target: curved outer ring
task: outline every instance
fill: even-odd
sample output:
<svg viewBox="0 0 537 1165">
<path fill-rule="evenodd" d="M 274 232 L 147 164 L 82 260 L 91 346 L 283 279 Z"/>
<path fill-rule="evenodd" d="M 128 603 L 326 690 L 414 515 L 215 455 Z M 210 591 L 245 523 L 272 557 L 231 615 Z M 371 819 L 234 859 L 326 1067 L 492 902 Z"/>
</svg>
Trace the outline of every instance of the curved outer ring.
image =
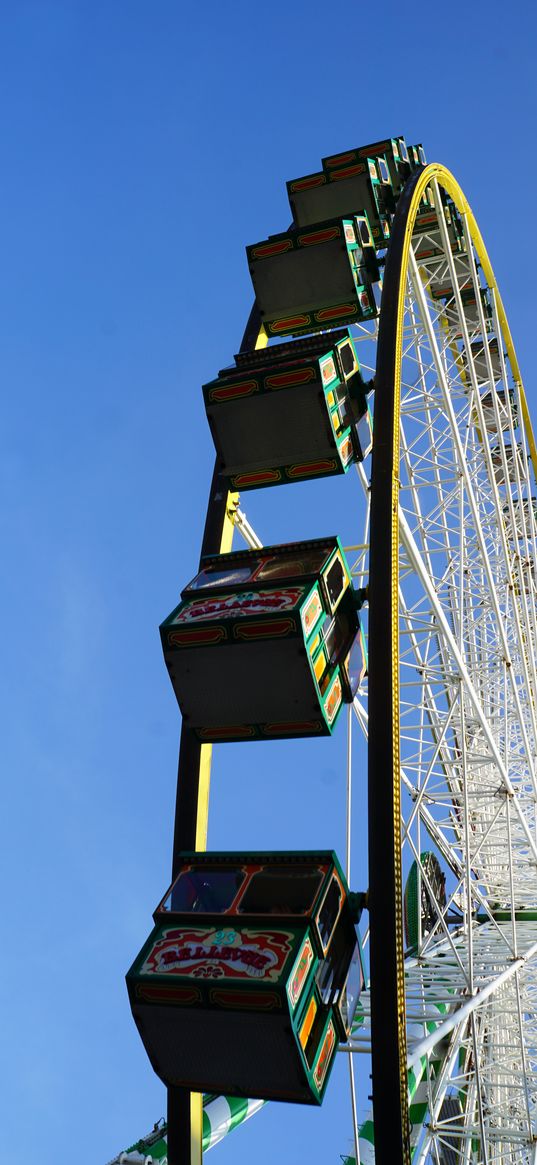
<svg viewBox="0 0 537 1165">
<path fill-rule="evenodd" d="M 375 435 L 372 461 L 369 596 L 369 723 L 378 727 L 370 732 L 368 769 L 369 889 L 373 1104 L 375 1123 L 375 1165 L 410 1165 L 407 1059 L 405 1017 L 400 795 L 399 710 L 398 542 L 399 440 L 402 344 L 406 285 L 411 240 L 419 205 L 427 186 L 436 178 L 467 220 L 470 234 L 489 287 L 494 288 L 502 337 L 520 393 L 522 418 L 535 475 L 537 464 L 537 451 L 510 331 L 490 261 L 471 208 L 452 174 L 440 164 L 430 164 L 410 177 L 400 197 L 393 223 L 382 294 L 375 380 Z"/>
</svg>

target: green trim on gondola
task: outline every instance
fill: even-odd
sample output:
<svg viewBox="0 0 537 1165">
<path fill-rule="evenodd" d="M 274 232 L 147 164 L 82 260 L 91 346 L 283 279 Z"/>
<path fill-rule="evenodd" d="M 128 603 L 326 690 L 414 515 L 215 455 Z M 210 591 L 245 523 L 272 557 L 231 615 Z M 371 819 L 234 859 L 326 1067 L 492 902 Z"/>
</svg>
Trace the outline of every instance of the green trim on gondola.
<svg viewBox="0 0 537 1165">
<path fill-rule="evenodd" d="M 236 1095 L 320 1105 L 340 1040 L 349 1036 L 359 995 L 365 981 L 361 943 L 355 927 L 355 909 L 339 861 L 333 851 L 293 851 L 289 853 L 184 853 L 178 861 L 178 874 L 154 913 L 155 925 L 126 976 L 132 1011 L 153 1068 L 169 1087 L 191 1087 Z M 236 1041 L 236 1054 L 229 1057 L 229 1040 Z"/>
<path fill-rule="evenodd" d="M 412 863 L 406 882 L 404 896 L 404 920 L 406 944 L 412 950 L 417 948 L 420 932 L 424 936 L 431 930 L 439 916 L 424 879 L 423 873 L 430 883 L 436 898 L 443 910 L 446 904 L 445 887 L 445 876 L 436 855 L 430 851 L 421 852 L 419 872 L 416 860 Z"/>
<path fill-rule="evenodd" d="M 269 337 L 299 335 L 375 318 L 378 313 L 374 285 L 381 281 L 372 230 L 366 212 L 357 206 L 355 214 L 330 219 L 304 228 L 272 236 L 246 247 L 249 268 L 264 329 Z"/>
<path fill-rule="evenodd" d="M 199 739 L 206 742 L 325 735 L 332 733 L 344 702 L 350 702 L 366 670 L 367 663 L 351 575 L 338 537 L 214 556 L 203 560 L 201 572 L 183 589 L 181 601 L 160 627 L 163 651 L 178 702 Z M 211 693 L 207 690 L 206 673 L 211 674 Z"/>
<path fill-rule="evenodd" d="M 387 160 L 384 154 L 373 157 L 362 157 L 340 168 L 326 169 L 288 181 L 286 186 L 294 223 L 299 229 L 333 219 L 337 216 L 355 215 L 365 211 L 373 238 L 378 249 L 387 246 L 390 236 L 390 218 L 395 208 L 395 197 Z"/>
<path fill-rule="evenodd" d="M 359 147 L 331 156 L 322 159 L 322 167 L 327 173 L 347 167 L 365 158 L 375 158 L 380 155 L 384 157 L 387 163 L 395 196 L 398 196 L 411 171 L 408 153 L 404 137 L 387 139 L 364 146 Z"/>
<path fill-rule="evenodd" d="M 306 353 L 302 340 L 274 345 L 264 350 L 263 357 L 221 371 L 218 377 L 203 386 L 205 409 L 224 475 L 236 490 L 252 489 L 347 472 L 351 465 L 367 456 L 372 444 L 372 415 L 367 395 L 371 387 L 363 379 L 354 341 L 346 328 L 333 334 L 319 337 Z"/>
</svg>

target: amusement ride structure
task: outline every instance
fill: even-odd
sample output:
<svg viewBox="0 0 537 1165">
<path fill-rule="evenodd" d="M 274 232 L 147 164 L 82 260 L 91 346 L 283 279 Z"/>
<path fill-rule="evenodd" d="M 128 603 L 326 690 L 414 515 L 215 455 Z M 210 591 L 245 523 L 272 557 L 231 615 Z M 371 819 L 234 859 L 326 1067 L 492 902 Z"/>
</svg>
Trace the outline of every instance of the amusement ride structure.
<svg viewBox="0 0 537 1165">
<path fill-rule="evenodd" d="M 534 563 L 537 511 L 533 484 L 537 453 L 512 339 L 490 263 L 470 206 L 452 174 L 399 137 L 323 159 L 322 170 L 287 183 L 293 226 L 246 248 L 255 297 L 239 354 L 202 390 L 217 456 L 198 571 L 160 628 L 165 662 L 183 716 L 171 885 L 154 914 L 154 927 L 127 975 L 130 1004 L 148 1056 L 169 1091 L 167 1120 L 113 1160 L 118 1163 L 199 1165 L 203 1153 L 269 1100 L 321 1104 L 338 1049 L 350 1058 L 349 1165 L 537 1165 L 537 582 Z M 357 722 L 368 740 L 369 886 L 349 887 L 350 843 L 341 865 L 333 851 L 206 853 L 211 749 L 238 740 L 256 749 L 256 741 L 331 735 L 346 703 L 338 730 Z M 362 540 L 347 552 L 336 536 L 264 548 L 238 505 L 237 494 L 351 471 L 361 499 Z M 356 1122 L 355 1054 L 371 1056 L 372 1109 L 366 1122 Z M 232 550 L 233 530 L 241 534 L 247 549 Z M 353 789 L 349 748 L 348 797 Z"/>
</svg>

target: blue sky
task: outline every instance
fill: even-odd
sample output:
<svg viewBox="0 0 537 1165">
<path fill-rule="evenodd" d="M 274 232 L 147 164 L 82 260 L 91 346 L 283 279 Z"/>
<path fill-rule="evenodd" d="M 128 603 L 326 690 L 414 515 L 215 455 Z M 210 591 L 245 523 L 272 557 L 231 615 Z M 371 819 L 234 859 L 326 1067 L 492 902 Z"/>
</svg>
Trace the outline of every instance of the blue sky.
<svg viewBox="0 0 537 1165">
<path fill-rule="evenodd" d="M 60 1165 L 101 1165 L 164 1113 L 164 1089 L 152 1073 L 129 1013 L 123 976 L 149 930 L 152 910 L 169 882 L 179 717 L 160 651 L 158 628 L 196 568 L 213 454 L 199 389 L 236 352 L 253 297 L 243 247 L 289 224 L 285 180 L 317 169 L 321 156 L 393 134 L 424 143 L 429 160 L 443 161 L 457 176 L 475 211 L 502 290 L 534 417 L 533 341 L 537 314 L 535 283 L 535 14 L 525 3 L 409 8 L 391 2 L 373 10 L 350 3 L 190 4 L 167 0 L 2 0 L 0 50 L 0 218 L 2 229 L 0 292 L 2 415 L 0 458 L 3 571 L 2 763 L 5 792 L 1 850 L 5 944 L 0 981 L 5 1050 L 0 1069 L 0 1094 L 8 1143 L 22 1145 L 25 1159 Z M 332 741 L 222 747 L 215 758 L 210 843 L 214 848 L 344 846 L 343 727 Z M 215 1152 L 221 1161 L 336 1163 L 349 1142 L 345 1065 L 341 1064 L 322 1110 L 268 1108 Z M 243 497 L 243 508 L 264 542 L 352 531 L 353 486 L 346 478 L 325 485 L 299 485 Z M 357 786 L 355 886 L 365 879 L 366 857 L 358 842 L 365 812 Z"/>
</svg>

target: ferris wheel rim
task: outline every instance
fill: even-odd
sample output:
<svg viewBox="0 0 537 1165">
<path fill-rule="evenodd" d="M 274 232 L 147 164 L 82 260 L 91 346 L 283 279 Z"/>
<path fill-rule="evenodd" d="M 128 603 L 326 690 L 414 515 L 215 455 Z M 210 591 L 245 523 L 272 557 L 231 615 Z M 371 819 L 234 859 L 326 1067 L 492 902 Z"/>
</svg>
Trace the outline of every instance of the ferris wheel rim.
<svg viewBox="0 0 537 1165">
<path fill-rule="evenodd" d="M 382 1120 L 375 1122 L 375 1164 L 410 1162 L 410 1126 L 408 1112 L 408 1065 L 406 1039 L 400 827 L 399 679 L 398 572 L 399 544 L 399 425 L 404 305 L 413 231 L 419 206 L 428 186 L 434 183 L 443 188 L 467 220 L 470 239 L 496 300 L 499 330 L 520 395 L 521 418 L 535 474 L 536 446 L 514 347 L 491 264 L 471 208 L 453 175 L 443 165 L 432 163 L 411 177 L 403 190 L 397 206 L 387 258 L 380 315 L 375 382 L 375 437 L 371 481 L 371 524 L 369 584 L 369 719 L 381 729 L 369 734 L 369 827 L 371 966 L 371 1009 L 373 1098 L 382 1094 Z M 388 791 L 382 774 L 392 774 L 391 787 Z M 386 833 L 390 833 L 390 854 L 386 853 Z M 385 731 L 386 722 L 396 726 L 392 734 Z"/>
</svg>

